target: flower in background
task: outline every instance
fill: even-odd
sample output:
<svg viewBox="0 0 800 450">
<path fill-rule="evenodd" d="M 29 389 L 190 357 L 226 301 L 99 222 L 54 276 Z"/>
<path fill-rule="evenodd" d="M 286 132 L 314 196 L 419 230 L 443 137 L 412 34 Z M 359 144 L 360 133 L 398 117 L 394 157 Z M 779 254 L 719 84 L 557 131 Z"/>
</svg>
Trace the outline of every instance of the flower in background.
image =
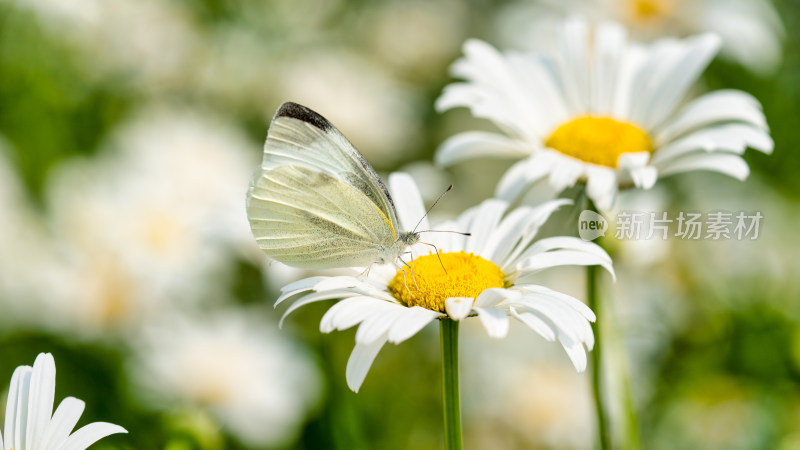
<svg viewBox="0 0 800 450">
<path fill-rule="evenodd" d="M 164 88 L 181 86 L 194 71 L 193 63 L 202 47 L 199 33 L 194 24 L 190 13 L 176 4 L 159 0 L 143 0 L 132 2 L 121 0 L 84 0 L 68 5 L 62 2 L 49 0 L 34 0 L 30 1 L 4 0 L 34 12 L 43 24 L 59 39 L 72 45 L 86 61 L 85 67 L 90 77 L 113 77 L 122 74 L 127 81 L 136 81 L 139 87 L 158 91 Z"/>
<path fill-rule="evenodd" d="M 736 90 L 722 90 L 703 95 L 685 105 L 681 104 L 691 86 L 717 52 L 721 40 L 713 34 L 705 34 L 682 40 L 664 39 L 646 47 L 628 42 L 625 29 L 615 24 L 600 24 L 591 35 L 586 22 L 570 19 L 561 24 L 558 52 L 554 55 L 510 53 L 503 54 L 482 41 L 470 40 L 464 45 L 465 56 L 452 65 L 453 74 L 467 81 L 449 84 L 435 104 L 439 112 L 460 106 L 469 108 L 474 116 L 493 121 L 505 134 L 473 131 L 455 135 L 442 144 L 436 155 L 437 162 L 446 165 L 481 156 L 524 158 L 506 173 L 497 187 L 496 196 L 513 200 L 538 182 L 547 179 L 550 188 L 558 192 L 581 181 L 586 183 L 587 193 L 600 209 L 611 209 L 619 188 L 631 185 L 646 189 L 652 188 L 659 176 L 695 170 L 717 171 L 741 180 L 748 176 L 750 170 L 741 156 L 748 146 L 769 154 L 774 147 L 760 104 L 749 94 Z"/>
<path fill-rule="evenodd" d="M 352 52 L 329 48 L 324 52 L 304 52 L 294 59 L 284 61 L 278 89 L 282 97 L 309 106 L 313 109 L 321 112 L 341 129 L 369 161 L 377 161 L 386 166 L 391 166 L 414 156 L 420 147 L 419 139 L 421 124 L 419 119 L 418 96 L 413 90 L 396 81 L 392 75 L 370 60 L 363 58 Z"/>
<path fill-rule="evenodd" d="M 427 79 L 438 80 L 463 39 L 467 34 L 466 26 L 467 9 L 465 4 L 452 1 L 430 2 L 418 1 L 392 1 L 369 4 L 366 12 L 367 34 L 371 37 L 367 43 L 372 53 L 381 63 L 407 79 Z"/>
<path fill-rule="evenodd" d="M 241 180 L 249 175 L 256 153 L 240 130 L 220 119 L 193 112 L 162 109 L 149 109 L 119 128 L 103 151 L 94 159 L 74 161 L 63 166 L 51 177 L 47 194 L 52 232 L 51 253 L 47 264 L 30 268 L 49 281 L 41 289 L 60 286 L 46 296 L 47 308 L 62 313 L 49 315 L 54 327 L 87 333 L 123 329 L 152 315 L 163 306 L 192 303 L 218 296 L 224 288 L 224 280 L 234 267 L 236 256 L 255 257 L 259 252 L 251 238 L 245 215 Z"/>
<path fill-rule="evenodd" d="M 722 38 L 722 56 L 740 63 L 757 74 L 768 75 L 776 70 L 781 60 L 784 29 L 778 14 L 769 0 L 558 0 L 532 1 L 525 0 L 512 3 L 499 10 L 495 22 L 496 33 L 502 44 L 522 49 L 546 49 L 547 37 L 557 22 L 567 16 L 575 15 L 585 17 L 597 23 L 604 21 L 620 22 L 630 29 L 637 39 L 653 40 L 667 36 L 684 36 L 705 32 L 714 32 Z"/>
<path fill-rule="evenodd" d="M 414 246 L 407 270 L 397 270 L 393 265 L 373 266 L 366 278 L 348 276 L 308 278 L 286 285 L 275 305 L 291 298 L 295 299 L 283 317 L 302 306 L 322 300 L 343 299 L 332 306 L 322 318 L 320 329 L 324 333 L 360 325 L 356 334 L 356 344 L 348 362 L 346 373 L 348 387 L 357 392 L 378 352 L 387 341 L 396 344 L 407 340 L 435 319 L 460 320 L 476 315 L 491 337 L 502 338 L 508 333 L 510 315 L 549 340 L 559 340 L 578 371 L 586 368 L 586 349 L 591 349 L 594 341 L 589 321 L 595 321 L 594 313 L 579 300 L 532 282 L 535 273 L 546 268 L 568 265 L 601 265 L 613 274 L 610 257 L 599 247 L 572 237 L 556 237 L 535 241 L 536 233 L 552 212 L 567 201 L 553 201 L 535 208 L 521 207 L 509 212 L 506 201 L 489 200 L 463 213 L 457 220 L 439 225 L 436 229 L 472 233 L 469 237 L 454 233 L 424 233 L 425 240 L 442 252 L 423 255 L 424 243 Z M 390 186 L 402 228 L 411 230 L 425 211 L 417 187 L 407 174 L 393 174 L 390 178 Z M 431 229 L 424 217 L 418 229 Z"/>
<path fill-rule="evenodd" d="M 73 397 L 66 397 L 53 413 L 56 368 L 52 354 L 42 353 L 37 356 L 33 366 L 20 366 L 14 371 L 11 381 L 6 409 L 4 434 L 0 433 L 0 449 L 11 450 L 59 449 L 68 450 L 84 450 L 102 438 L 117 433 L 128 433 L 125 429 L 117 425 L 101 422 L 91 423 L 72 433 L 85 407 L 85 402 Z"/>
<path fill-rule="evenodd" d="M 587 377 L 577 373 L 568 365 L 557 359 L 550 348 L 539 342 L 531 342 L 523 333 L 512 330 L 502 347 L 466 331 L 461 345 L 471 350 L 463 353 L 461 360 L 464 385 L 482 386 L 484 388 L 464 393 L 463 403 L 467 420 L 465 427 L 470 439 L 485 442 L 477 448 L 493 448 L 492 440 L 511 439 L 519 444 L 515 448 L 532 448 L 574 450 L 593 448 L 592 442 L 594 421 L 590 387 Z"/>
<path fill-rule="evenodd" d="M 296 434 L 310 410 L 318 402 L 321 391 L 320 380 L 315 366 L 309 356 L 297 345 L 267 324 L 256 320 L 261 315 L 238 310 L 218 311 L 202 317 L 196 314 L 166 315 L 146 328 L 135 346 L 137 350 L 130 369 L 139 395 L 152 405 L 171 410 L 180 407 L 203 408 L 244 443 L 254 446 L 277 446 L 288 441 Z"/>
<path fill-rule="evenodd" d="M 5 329 L 24 320 L 25 316 L 41 315 L 41 310 L 31 306 L 32 301 L 19 301 L 19 299 L 31 299 L 41 293 L 42 280 L 34 268 L 42 267 L 50 252 L 46 238 L 47 233 L 40 218 L 35 212 L 26 193 L 25 188 L 8 158 L 10 147 L 0 134 L 0 210 L 2 214 L 0 221 L 0 273 L 0 307 L 4 311 L 0 316 L 1 328 Z M 20 309 L 26 309 L 24 314 Z"/>
</svg>

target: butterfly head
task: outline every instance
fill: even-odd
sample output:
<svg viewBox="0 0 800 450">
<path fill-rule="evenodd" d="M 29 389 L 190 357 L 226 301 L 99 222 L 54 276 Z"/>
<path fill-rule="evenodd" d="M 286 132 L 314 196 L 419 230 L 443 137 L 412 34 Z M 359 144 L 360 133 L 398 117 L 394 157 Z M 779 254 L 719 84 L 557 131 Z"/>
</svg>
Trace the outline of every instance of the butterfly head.
<svg viewBox="0 0 800 450">
<path fill-rule="evenodd" d="M 407 246 L 411 246 L 419 242 L 420 236 L 420 232 L 415 232 L 401 232 L 399 236 L 398 241 Z"/>
</svg>

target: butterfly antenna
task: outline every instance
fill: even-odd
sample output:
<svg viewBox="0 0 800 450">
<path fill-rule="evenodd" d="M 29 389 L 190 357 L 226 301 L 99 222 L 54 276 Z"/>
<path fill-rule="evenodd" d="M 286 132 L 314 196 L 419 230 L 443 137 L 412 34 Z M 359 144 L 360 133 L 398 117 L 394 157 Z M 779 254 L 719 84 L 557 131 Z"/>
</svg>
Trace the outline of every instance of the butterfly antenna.
<svg viewBox="0 0 800 450">
<path fill-rule="evenodd" d="M 446 230 L 421 230 L 423 231 L 419 231 L 419 233 L 429 233 L 433 232 L 448 233 L 453 233 L 465 236 L 471 236 L 471 233 L 467 232 L 454 231 Z"/>
<path fill-rule="evenodd" d="M 428 209 L 422 217 L 414 228 L 412 232 L 412 233 L 417 231 L 416 230 L 425 218 L 426 217 L 427 217 L 430 212 L 438 203 L 446 193 L 453 189 L 453 185 L 451 184 L 436 200 Z"/>
</svg>

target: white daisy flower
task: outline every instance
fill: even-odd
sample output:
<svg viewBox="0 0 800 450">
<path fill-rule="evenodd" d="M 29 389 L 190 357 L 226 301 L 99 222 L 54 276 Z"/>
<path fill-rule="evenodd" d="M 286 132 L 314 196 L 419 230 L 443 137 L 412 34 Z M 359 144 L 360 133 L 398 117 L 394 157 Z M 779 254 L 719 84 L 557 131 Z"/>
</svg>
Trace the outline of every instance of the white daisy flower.
<svg viewBox="0 0 800 450">
<path fill-rule="evenodd" d="M 380 161 L 382 165 L 392 166 L 416 153 L 421 147 L 419 138 L 422 126 L 419 112 L 421 103 L 418 93 L 397 81 L 395 74 L 386 70 L 372 61 L 353 52 L 330 46 L 319 52 L 298 52 L 296 56 L 282 62 L 276 89 L 282 97 L 295 99 L 299 103 L 309 105 L 315 110 L 321 111 L 360 149 L 366 149 L 365 157 L 369 160 Z M 364 128 L 364 123 L 375 124 Z M 348 108 L 340 108 L 345 103 Z"/>
<path fill-rule="evenodd" d="M 467 80 L 446 87 L 436 106 L 439 112 L 457 107 L 469 107 L 473 115 L 493 121 L 505 134 L 472 131 L 455 135 L 443 143 L 436 156 L 438 163 L 447 165 L 478 156 L 525 158 L 509 170 L 497 186 L 496 196 L 508 199 L 515 198 L 535 183 L 546 178 L 550 187 L 558 192 L 580 181 L 586 182 L 588 194 L 600 209 L 610 209 L 619 188 L 631 186 L 650 189 L 659 176 L 694 170 L 716 171 L 740 179 L 748 177 L 749 169 L 741 157 L 747 146 L 769 154 L 774 147 L 759 102 L 749 94 L 736 90 L 721 90 L 706 94 L 682 105 L 688 91 L 718 50 L 721 41 L 713 34 L 704 34 L 682 40 L 666 39 L 647 46 L 627 42 L 625 29 L 615 24 L 601 24 L 591 34 L 586 22 L 571 20 L 562 23 L 558 51 L 556 55 L 501 53 L 483 41 L 470 40 L 464 45 L 465 56 L 452 66 L 453 75 Z"/>
<path fill-rule="evenodd" d="M 621 23 L 630 29 L 636 39 L 653 40 L 666 36 L 684 36 L 705 32 L 716 32 L 723 40 L 721 56 L 742 64 L 755 73 L 762 75 L 772 74 L 778 67 L 782 56 L 782 40 L 785 31 L 778 13 L 769 0 L 548 0 L 538 1 L 522 0 L 511 3 L 500 9 L 494 22 L 495 33 L 503 44 L 523 49 L 542 48 L 553 41 L 545 34 L 553 31 L 553 25 L 566 16 L 579 16 L 588 18 L 594 22 L 613 21 Z"/>
<path fill-rule="evenodd" d="M 135 343 L 135 357 L 131 362 L 131 372 L 139 395 L 150 405 L 169 410 L 184 407 L 193 410 L 198 408 L 208 413 L 243 443 L 253 447 L 272 447 L 285 445 L 298 433 L 308 414 L 318 402 L 322 390 L 319 373 L 307 351 L 260 319 L 261 312 L 233 310 L 217 310 L 207 316 L 192 314 L 164 315 L 161 320 L 152 321 Z"/>
<path fill-rule="evenodd" d="M 252 240 L 245 214 L 239 182 L 250 174 L 258 150 L 237 127 L 220 118 L 190 110 L 157 107 L 145 109 L 119 127 L 97 157 L 69 162 L 57 168 L 50 178 L 47 193 L 49 225 L 53 232 L 46 237 L 51 254 L 44 263 L 26 268 L 48 283 L 40 283 L 44 305 L 31 308 L 34 312 L 43 308 L 60 313 L 35 318 L 55 328 L 91 335 L 98 332 L 121 331 L 134 328 L 167 305 L 192 304 L 221 295 L 225 288 L 218 280 L 231 273 L 236 256 L 241 255 L 257 260 L 260 251 Z M 50 286 L 59 286 L 55 293 Z"/>
<path fill-rule="evenodd" d="M 325 333 L 359 325 L 355 347 L 347 364 L 346 375 L 348 386 L 357 392 L 378 352 L 386 342 L 397 344 L 413 336 L 435 319 L 460 320 L 476 315 L 492 338 L 502 338 L 508 333 L 510 315 L 549 340 L 559 340 L 578 371 L 586 368 L 586 349 L 591 349 L 594 341 L 589 321 L 595 321 L 594 313 L 579 300 L 562 293 L 532 283 L 533 274 L 543 269 L 565 265 L 601 265 L 613 274 L 610 258 L 599 246 L 571 237 L 554 237 L 535 241 L 536 233 L 554 210 L 569 202 L 564 200 L 553 201 L 536 207 L 522 207 L 509 211 L 507 202 L 491 199 L 463 213 L 456 221 L 443 223 L 434 229 L 472 233 L 469 237 L 454 233 L 423 233 L 427 241 L 442 252 L 423 255 L 424 243 L 414 246 L 408 264 L 411 270 L 398 270 L 392 265 L 373 266 L 367 276 L 310 277 L 284 286 L 276 305 L 294 298 L 284 317 L 304 305 L 323 300 L 342 299 L 331 307 L 321 320 L 320 330 Z M 425 213 L 418 189 L 407 174 L 392 174 L 389 184 L 403 229 L 412 229 Z M 429 230 L 427 219 L 422 219 L 419 229 Z"/>
<path fill-rule="evenodd" d="M 41 315 L 41 310 L 31 306 L 32 302 L 19 300 L 35 298 L 41 291 L 42 278 L 30 268 L 42 266 L 50 251 L 45 238 L 47 234 L 44 226 L 27 195 L 25 187 L 19 177 L 16 169 L 9 159 L 10 145 L 0 133 L 0 210 L 2 214 L 0 221 L 0 283 L 0 308 L 3 312 L 0 316 L 0 329 L 19 324 L 22 320 L 20 310 L 24 310 L 31 315 Z"/>
<path fill-rule="evenodd" d="M 91 423 L 72 433 L 85 407 L 85 402 L 73 397 L 66 397 L 53 413 L 56 368 L 52 354 L 42 353 L 37 356 L 33 366 L 19 366 L 12 375 L 6 409 L 4 434 L 0 433 L 0 450 L 31 450 L 36 449 L 59 450 L 84 450 L 102 438 L 117 433 L 128 433 L 125 429 L 117 425 L 101 422 Z"/>
<path fill-rule="evenodd" d="M 84 0 L 70 4 L 49 0 L 35 0 L 31 1 L 5 0 L 18 7 L 31 11 L 58 40 L 72 46 L 84 61 L 88 76 L 103 78 L 124 75 L 126 81 L 138 82 L 138 88 L 158 90 L 168 87 L 178 87 L 186 83 L 196 69 L 194 63 L 203 48 L 202 38 L 190 12 L 176 4 L 157 0 L 144 0 L 133 2 L 122 0 Z"/>
</svg>

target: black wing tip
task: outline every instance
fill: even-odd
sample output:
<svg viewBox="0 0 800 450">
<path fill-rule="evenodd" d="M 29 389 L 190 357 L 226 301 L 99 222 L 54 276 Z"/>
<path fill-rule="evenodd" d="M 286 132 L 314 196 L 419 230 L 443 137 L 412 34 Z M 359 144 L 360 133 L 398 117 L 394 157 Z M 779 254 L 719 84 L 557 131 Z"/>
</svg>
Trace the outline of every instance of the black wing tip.
<svg viewBox="0 0 800 450">
<path fill-rule="evenodd" d="M 327 131 L 333 128 L 333 125 L 325 118 L 311 109 L 299 104 L 292 102 L 284 102 L 279 108 L 275 116 L 276 119 L 282 117 L 287 117 L 303 121 L 312 125 L 324 131 Z"/>
</svg>

